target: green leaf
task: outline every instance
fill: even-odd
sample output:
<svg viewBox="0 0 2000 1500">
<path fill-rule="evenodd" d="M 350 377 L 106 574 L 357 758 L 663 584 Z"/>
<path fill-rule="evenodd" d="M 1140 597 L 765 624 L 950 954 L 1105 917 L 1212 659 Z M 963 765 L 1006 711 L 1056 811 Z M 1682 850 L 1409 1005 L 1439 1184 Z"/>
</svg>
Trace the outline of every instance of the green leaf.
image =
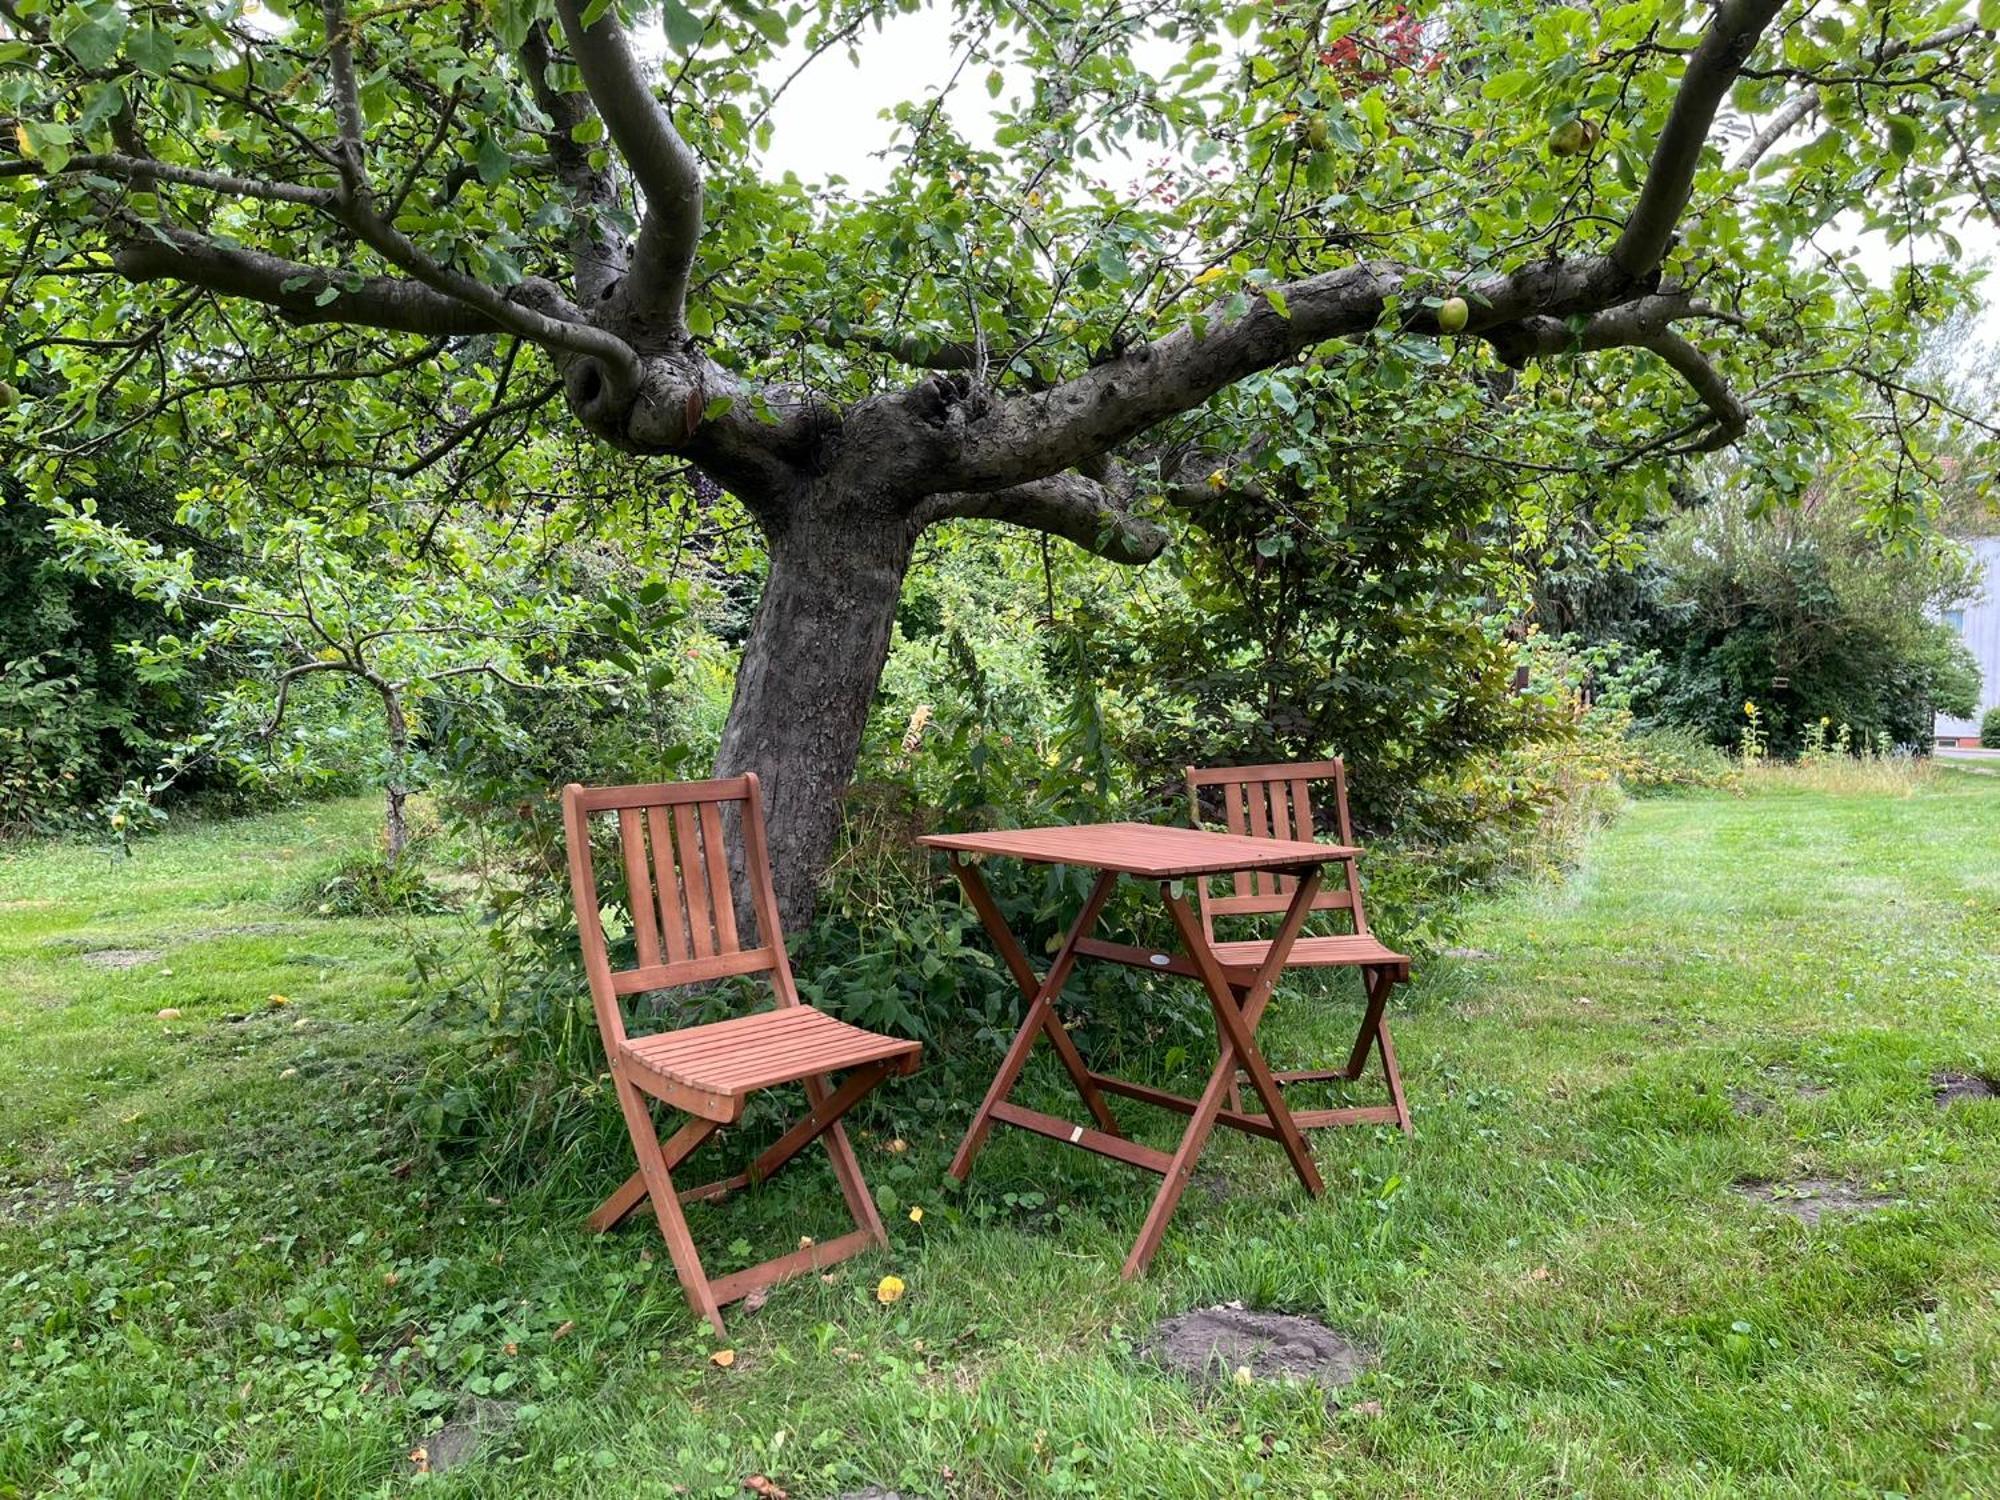
<svg viewBox="0 0 2000 1500">
<path fill-rule="evenodd" d="M 1487 80 L 1481 91 L 1484 98 L 1491 101 L 1503 101 L 1519 94 L 1532 82 L 1533 75 L 1525 70 L 1516 69 L 1505 72 Z"/>
<path fill-rule="evenodd" d="M 1283 293 L 1276 286 L 1268 286 L 1263 289 L 1265 297 L 1280 317 L 1289 321 L 1290 317 L 1288 303 Z"/>
<path fill-rule="evenodd" d="M 997 68 L 990 71 L 986 79 L 986 88 L 990 97 L 998 98 L 1004 88 L 1004 78 L 1002 72 Z"/>
<path fill-rule="evenodd" d="M 475 151 L 475 164 L 481 182 L 489 187 L 496 184 L 508 177 L 513 165 L 513 158 L 489 132 L 481 130 L 478 136 Z"/>
<path fill-rule="evenodd" d="M 178 50 L 171 34 L 164 29 L 149 23 L 131 31 L 125 39 L 125 55 L 140 71 L 154 77 L 164 76 L 177 60 Z"/>
<path fill-rule="evenodd" d="M 678 51 L 691 51 L 700 44 L 705 31 L 704 22 L 678 0 L 662 0 L 661 10 L 665 34 L 670 45 Z"/>
<path fill-rule="evenodd" d="M 1908 116 L 1897 115 L 1887 118 L 1887 133 L 1890 149 L 1898 158 L 1907 158 L 1915 151 L 1918 141 L 1918 129 L 1915 121 Z"/>
<path fill-rule="evenodd" d="M 93 71 L 104 69 L 117 57 L 127 24 L 124 14 L 115 8 L 106 8 L 65 33 L 59 33 L 63 45 L 81 67 Z M 80 8 L 69 12 L 74 15 L 86 15 Z"/>
</svg>

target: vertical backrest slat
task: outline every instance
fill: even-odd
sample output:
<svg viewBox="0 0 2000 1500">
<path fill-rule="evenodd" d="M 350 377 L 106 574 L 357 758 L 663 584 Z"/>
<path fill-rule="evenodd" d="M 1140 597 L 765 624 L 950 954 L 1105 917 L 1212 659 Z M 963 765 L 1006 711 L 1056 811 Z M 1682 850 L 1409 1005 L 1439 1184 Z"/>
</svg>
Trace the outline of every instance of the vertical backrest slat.
<svg viewBox="0 0 2000 1500">
<path fill-rule="evenodd" d="M 1329 779 L 1333 784 L 1335 796 L 1336 834 L 1339 842 L 1351 845 L 1354 841 L 1353 830 L 1348 801 L 1343 761 L 1335 760 L 1331 765 Z M 1357 862 L 1350 858 L 1342 861 L 1347 888 L 1351 895 L 1350 910 L 1354 932 L 1366 935 L 1369 931 L 1364 907 Z"/>
<path fill-rule="evenodd" d="M 578 925 L 582 958 L 598 1027 L 609 1057 L 625 1041 L 625 1030 L 612 977 L 607 944 L 601 921 L 587 814 L 583 802 L 584 788 L 572 784 L 564 791 L 564 815 L 568 865 L 574 911 Z"/>
<path fill-rule="evenodd" d="M 1313 842 L 1323 832 L 1342 845 L 1353 845 L 1353 830 L 1347 802 L 1343 762 L 1336 760 L 1250 767 L 1187 768 L 1190 809 L 1196 827 L 1203 824 L 1202 793 L 1211 787 L 1219 797 L 1228 831 L 1244 836 L 1290 838 Z M 1283 910 L 1297 882 L 1291 877 L 1235 871 L 1233 897 L 1215 898 L 1206 879 L 1198 885 L 1205 931 L 1214 938 L 1215 901 L 1221 900 L 1231 915 Z M 1315 910 L 1346 910 L 1357 933 L 1367 933 L 1356 859 L 1349 857 L 1338 861 L 1345 877 L 1344 888 L 1323 887 L 1313 903 Z M 1316 829 L 1312 782 L 1331 782 L 1333 794 L 1332 812 L 1337 828 Z"/>
<path fill-rule="evenodd" d="M 627 880 L 629 910 L 639 962 L 645 966 L 657 966 L 662 960 L 659 932 L 653 908 L 652 883 L 641 816 L 636 809 L 624 808 L 617 813 L 622 858 Z"/>
<path fill-rule="evenodd" d="M 746 871 L 760 943 L 772 952 L 772 979 L 780 1006 L 801 1004 L 792 974 L 769 864 L 759 780 L 754 773 L 746 774 L 749 790 L 742 821 Z"/>
<path fill-rule="evenodd" d="M 1306 779 L 1295 777 L 1289 782 L 1293 814 L 1293 837 L 1300 841 L 1311 841 L 1315 835 L 1309 792 L 1309 784 Z"/>
<path fill-rule="evenodd" d="M 682 887 L 688 910 L 692 955 L 697 958 L 714 956 L 716 949 L 709 910 L 707 878 L 701 864 L 695 811 L 691 806 L 684 804 L 673 807 L 673 819 L 679 855 Z"/>
<path fill-rule="evenodd" d="M 1330 763 L 1331 767 L 1328 778 L 1334 786 L 1336 802 L 1336 833 L 1339 842 L 1351 845 L 1354 841 L 1353 828 L 1349 810 L 1343 762 L 1337 759 Z"/>
<path fill-rule="evenodd" d="M 1249 838 L 1270 838 L 1270 800 L 1265 796 L 1270 788 L 1267 782 L 1244 782 L 1244 799 L 1250 811 Z M 1250 877 L 1250 888 L 1260 896 L 1272 896 L 1279 893 L 1267 870 L 1257 870 Z"/>
<path fill-rule="evenodd" d="M 1226 782 L 1220 786 L 1226 824 L 1229 832 L 1247 836 L 1249 832 L 1247 821 L 1248 786 L 1242 783 Z M 1233 876 L 1234 893 L 1240 898 L 1255 894 L 1249 873 L 1238 871 Z"/>
<path fill-rule="evenodd" d="M 1268 780 L 1262 784 L 1269 811 L 1269 827 L 1273 838 L 1284 839 L 1291 836 L 1289 809 L 1287 803 L 1287 785 L 1284 781 Z M 1272 878 L 1274 894 L 1289 897 L 1297 882 L 1294 877 L 1275 873 Z"/>
<path fill-rule="evenodd" d="M 657 889 L 657 903 L 667 961 L 676 963 L 688 961 L 691 956 L 680 884 L 676 871 L 676 857 L 667 808 L 649 805 L 644 811 L 652 848 Z"/>
<path fill-rule="evenodd" d="M 702 863 L 707 880 L 719 951 L 731 954 L 740 950 L 720 806 L 713 801 L 699 804 L 699 817 L 703 840 Z"/>
</svg>

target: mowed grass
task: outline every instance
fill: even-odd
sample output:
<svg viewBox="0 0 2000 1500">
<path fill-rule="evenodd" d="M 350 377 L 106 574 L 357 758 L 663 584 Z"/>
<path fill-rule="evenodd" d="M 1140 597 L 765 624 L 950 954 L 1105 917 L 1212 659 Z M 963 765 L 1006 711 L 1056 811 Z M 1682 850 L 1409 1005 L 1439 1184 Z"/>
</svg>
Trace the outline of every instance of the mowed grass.
<svg viewBox="0 0 2000 1500">
<path fill-rule="evenodd" d="M 436 1163 L 399 1122 L 399 1088 L 444 1041 L 399 1021 L 412 998 L 397 924 L 303 918 L 282 903 L 310 865 L 368 839 L 371 808 L 340 805 L 166 835 L 120 865 L 82 847 L 36 847 L 0 861 L 0 1492 L 131 1495 L 739 1495 L 754 1474 L 801 1498 L 885 1485 L 909 1495 L 2000 1496 L 2000 1102 L 1935 1107 L 1933 1071 L 2000 1071 L 2000 781 L 1947 772 L 1910 795 L 1829 795 L 1760 776 L 1750 794 L 1639 803 L 1597 840 L 1571 881 L 1483 905 L 1464 941 L 1491 956 L 1428 964 L 1394 1015 L 1418 1132 L 1332 1131 L 1313 1137 L 1330 1192 L 1308 1201 L 1272 1145 L 1229 1135 L 1212 1148 L 1145 1282 L 1117 1279 L 1152 1180 L 1003 1127 L 963 1191 L 941 1181 L 961 1120 L 889 1094 L 856 1135 L 895 1245 L 732 1314 L 731 1364 L 688 1312 L 648 1222 L 593 1240 L 578 1220 L 631 1163 L 609 1128 L 537 1186 L 500 1191 L 474 1157 Z M 1314 1315 L 1376 1350 L 1375 1369 L 1330 1401 L 1314 1387 L 1259 1381 L 1196 1391 L 1135 1352 L 1161 1315 L 1228 1299 Z M 841 1229 L 832 1180 L 821 1163 L 694 1215 L 717 1270 Z M 1293 988 L 1262 1033 L 1279 1062 L 1319 1060 L 1346 1045 L 1355 1009 Z M 1807 1227 L 1734 1189 L 1806 1178 L 1845 1179 L 1889 1206 Z M 462 1463 L 419 1476 L 412 1450 L 449 1452 L 436 1427 L 478 1414 L 489 1435 Z M 85 961 L 92 947 L 153 948 L 159 957 L 115 971 Z M 1121 1116 L 1165 1142 L 1175 1125 L 1123 1104 Z M 883 1307 L 875 1282 L 893 1271 L 909 1291 Z"/>
</svg>

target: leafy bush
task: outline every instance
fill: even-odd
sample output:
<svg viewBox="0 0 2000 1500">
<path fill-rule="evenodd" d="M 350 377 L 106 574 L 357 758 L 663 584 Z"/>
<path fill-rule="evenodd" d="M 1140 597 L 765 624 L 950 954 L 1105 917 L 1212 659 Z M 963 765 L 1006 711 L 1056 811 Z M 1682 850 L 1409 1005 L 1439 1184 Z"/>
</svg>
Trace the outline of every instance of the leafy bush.
<svg viewBox="0 0 2000 1500">
<path fill-rule="evenodd" d="M 1737 763 L 1696 730 L 1684 725 L 1669 724 L 1631 727 L 1626 734 L 1626 757 L 1619 770 L 1619 779 L 1626 790 L 1636 794 L 1736 787 L 1740 781 Z"/>
<path fill-rule="evenodd" d="M 310 878 L 295 896 L 292 904 L 307 914 L 326 917 L 363 917 L 440 915 L 457 909 L 457 902 L 434 883 L 423 867 L 418 846 L 413 842 L 393 864 L 381 852 L 371 851 L 343 858 Z"/>
<path fill-rule="evenodd" d="M 1980 742 L 1982 747 L 2000 749 L 2000 703 L 1985 711 L 1980 721 Z"/>
<path fill-rule="evenodd" d="M 1672 521 L 1656 539 L 1651 567 L 1642 575 L 1621 630 L 1631 645 L 1656 652 L 1660 671 L 1632 703 L 1642 719 L 1694 728 L 1714 745 L 1735 748 L 1742 736 L 1741 705 L 1750 700 L 1759 708 L 1759 733 L 1770 755 L 1788 758 L 1800 752 L 1814 723 L 1848 724 L 1856 742 L 1927 748 L 1935 713 L 1971 714 L 1980 688 L 1977 668 L 1961 640 L 1935 618 L 1937 608 L 1970 591 L 1969 564 L 1961 549 L 1936 537 L 1891 550 L 1860 525 L 1852 507 L 1829 495 L 1782 514 L 1757 513 L 1741 493 L 1733 491 Z"/>
<path fill-rule="evenodd" d="M 198 719 L 198 695 L 209 681 L 201 671 L 149 672 L 123 647 L 167 628 L 163 611 L 68 564 L 47 529 L 48 516 L 10 484 L 0 482 L 0 836 L 71 826 L 129 779 L 151 775 L 164 751 Z M 96 499 L 100 509 L 152 535 L 172 531 L 172 502 L 147 487 L 108 481 Z M 189 778 L 178 791 L 198 790 L 199 778 Z"/>
</svg>

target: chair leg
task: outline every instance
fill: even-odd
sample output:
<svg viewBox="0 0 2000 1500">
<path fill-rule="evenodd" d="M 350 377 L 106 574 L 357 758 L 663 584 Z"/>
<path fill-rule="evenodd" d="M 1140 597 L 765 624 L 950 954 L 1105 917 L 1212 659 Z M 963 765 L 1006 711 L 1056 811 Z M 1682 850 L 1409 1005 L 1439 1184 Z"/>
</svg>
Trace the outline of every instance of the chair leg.
<svg viewBox="0 0 2000 1500">
<path fill-rule="evenodd" d="M 1359 1078 L 1372 1047 L 1380 1056 L 1396 1124 L 1407 1135 L 1414 1134 L 1389 1028 L 1384 1014 L 1387 1000 L 1397 981 L 1394 970 L 1386 968 L 1368 968 L 1361 971 L 1368 1002 L 1366 1013 L 1349 1062 L 1348 1077 Z"/>
<path fill-rule="evenodd" d="M 720 1308 L 760 1288 L 841 1262 L 870 1248 L 887 1247 L 888 1237 L 842 1123 L 844 1115 L 893 1070 L 886 1064 L 856 1070 L 836 1089 L 822 1077 L 803 1081 L 811 1110 L 744 1171 L 730 1178 L 682 1191 L 675 1190 L 669 1172 L 719 1128 L 716 1122 L 690 1119 L 664 1146 L 653 1132 L 650 1107 L 644 1094 L 614 1074 L 614 1083 L 640 1165 L 636 1184 L 628 1179 L 590 1218 L 593 1229 L 606 1230 L 650 1198 L 678 1276 L 692 1308 L 722 1336 L 727 1336 Z M 824 1140 L 856 1230 L 711 1280 L 703 1268 L 683 1212 L 683 1203 L 716 1199 L 779 1170 L 815 1140 Z"/>
<path fill-rule="evenodd" d="M 695 1247 L 644 1096 L 613 1067 L 613 1082 L 649 1197 L 675 1269 L 692 1309 L 709 1322 L 719 1337 L 727 1335 L 718 1304 Z M 678 1142 L 685 1131 L 676 1134 Z"/>
<path fill-rule="evenodd" d="M 635 1170 L 587 1219 L 587 1226 L 593 1233 L 604 1233 L 615 1227 L 639 1207 L 648 1195 L 643 1171 Z M 686 1122 L 662 1148 L 666 1166 L 670 1172 L 721 1127 L 718 1122 L 697 1117 Z"/>
<path fill-rule="evenodd" d="M 837 1116 L 822 1138 L 847 1205 L 858 1226 L 878 1247 L 887 1248 L 889 1244 L 887 1233 L 874 1200 L 868 1190 L 856 1155 L 845 1130 L 843 1120 Z M 821 1101 L 817 1096 L 827 1088 L 822 1080 L 807 1080 L 807 1091 L 817 1107 Z"/>
<path fill-rule="evenodd" d="M 1398 1125 L 1406 1136 L 1413 1136 L 1413 1129 L 1387 1021 L 1380 1021 L 1377 1027 L 1377 1045 L 1383 1064 L 1391 1100 L 1396 1112 Z"/>
</svg>

